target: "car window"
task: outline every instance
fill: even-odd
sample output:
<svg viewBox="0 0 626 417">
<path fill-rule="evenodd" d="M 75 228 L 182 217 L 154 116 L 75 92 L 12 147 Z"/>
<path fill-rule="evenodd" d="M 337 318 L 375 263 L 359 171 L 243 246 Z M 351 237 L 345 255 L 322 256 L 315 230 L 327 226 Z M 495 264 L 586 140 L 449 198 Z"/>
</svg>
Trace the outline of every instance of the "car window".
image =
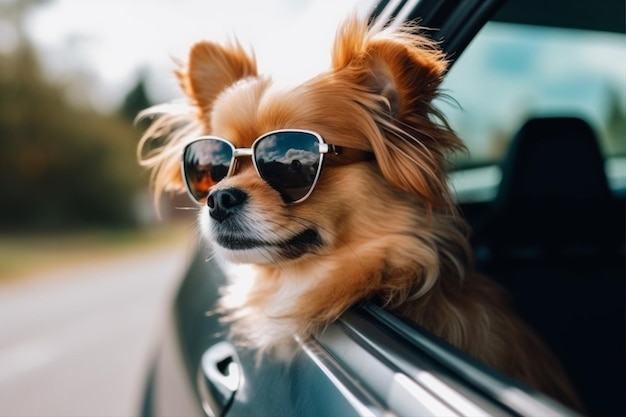
<svg viewBox="0 0 626 417">
<path fill-rule="evenodd" d="M 551 116 L 578 116 L 590 123 L 599 138 L 601 150 L 607 160 L 607 174 L 613 190 L 626 188 L 626 85 L 626 34 L 493 22 L 489 22 L 459 58 L 447 76 L 442 88 L 448 96 L 437 103 L 466 144 L 469 152 L 456 154 L 453 166 L 457 169 L 480 167 L 479 169 L 467 170 L 453 178 L 453 185 L 461 199 L 489 200 L 494 194 L 501 175 L 497 166 L 506 153 L 509 142 L 525 121 L 532 117 Z"/>
</svg>

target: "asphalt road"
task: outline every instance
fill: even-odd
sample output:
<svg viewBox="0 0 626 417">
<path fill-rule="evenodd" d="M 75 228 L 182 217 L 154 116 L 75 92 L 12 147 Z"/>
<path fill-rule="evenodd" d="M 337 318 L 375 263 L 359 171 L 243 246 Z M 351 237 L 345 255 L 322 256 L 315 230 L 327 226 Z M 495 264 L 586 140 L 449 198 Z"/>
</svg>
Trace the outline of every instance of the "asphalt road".
<svg viewBox="0 0 626 417">
<path fill-rule="evenodd" d="M 23 283 L 0 288 L 0 416 L 82 416 L 133 416 L 138 414 L 143 381 L 151 353 L 155 347 L 178 279 L 182 276 L 192 249 L 183 245 L 175 248 L 162 248 L 120 258 L 42 274 L 35 279 Z"/>
</svg>

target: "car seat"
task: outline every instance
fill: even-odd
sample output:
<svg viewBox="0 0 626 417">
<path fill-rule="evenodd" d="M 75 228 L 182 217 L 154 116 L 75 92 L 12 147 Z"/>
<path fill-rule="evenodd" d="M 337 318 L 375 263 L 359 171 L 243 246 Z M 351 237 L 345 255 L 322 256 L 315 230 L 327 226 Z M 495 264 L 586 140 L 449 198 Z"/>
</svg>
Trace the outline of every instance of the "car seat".
<svg viewBox="0 0 626 417">
<path fill-rule="evenodd" d="M 592 415 L 624 415 L 625 373 L 624 309 L 625 281 L 624 239 L 625 233 L 624 204 L 612 196 L 604 169 L 604 164 L 594 132 L 586 121 L 574 117 L 547 117 L 528 120 L 513 139 L 509 152 L 502 167 L 502 178 L 497 196 L 480 221 L 474 227 L 473 240 L 479 269 L 499 282 L 510 291 L 514 306 L 530 325 L 536 329 L 560 359 Z"/>
</svg>

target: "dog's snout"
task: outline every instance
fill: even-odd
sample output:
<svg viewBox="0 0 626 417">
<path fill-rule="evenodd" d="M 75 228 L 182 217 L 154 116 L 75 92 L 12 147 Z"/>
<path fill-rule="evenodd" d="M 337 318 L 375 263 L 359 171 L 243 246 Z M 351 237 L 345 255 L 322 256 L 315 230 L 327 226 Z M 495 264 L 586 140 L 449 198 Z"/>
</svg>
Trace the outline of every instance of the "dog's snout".
<svg viewBox="0 0 626 417">
<path fill-rule="evenodd" d="M 215 190 L 209 194 L 207 201 L 210 216 L 217 221 L 220 222 L 241 208 L 248 198 L 247 194 L 243 191 L 237 188 L 227 188 L 225 189 L 219 189 Z"/>
</svg>

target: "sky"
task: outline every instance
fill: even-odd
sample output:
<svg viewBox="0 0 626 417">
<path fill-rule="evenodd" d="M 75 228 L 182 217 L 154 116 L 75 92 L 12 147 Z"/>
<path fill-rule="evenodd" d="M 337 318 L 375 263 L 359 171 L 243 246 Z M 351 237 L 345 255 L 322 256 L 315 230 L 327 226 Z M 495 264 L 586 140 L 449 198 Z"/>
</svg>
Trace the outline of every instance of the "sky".
<svg viewBox="0 0 626 417">
<path fill-rule="evenodd" d="M 104 112 L 113 110 L 136 82 L 140 74 L 147 75 L 150 98 L 159 102 L 180 96 L 173 74 L 175 67 L 174 58 L 185 60 L 190 46 L 198 40 L 205 39 L 222 42 L 235 38 L 256 55 L 260 72 L 269 73 L 279 80 L 289 83 L 304 79 L 328 67 L 330 60 L 330 48 L 338 25 L 345 16 L 354 10 L 361 14 L 366 13 L 374 2 L 370 0 L 341 0 L 325 1 L 303 0 L 175 0 L 53 0 L 32 11 L 26 21 L 27 32 L 36 45 L 51 79 L 71 84 L 80 73 L 83 86 L 76 84 L 76 101 L 85 100 L 84 94 L 86 89 L 88 104 Z"/>
</svg>

